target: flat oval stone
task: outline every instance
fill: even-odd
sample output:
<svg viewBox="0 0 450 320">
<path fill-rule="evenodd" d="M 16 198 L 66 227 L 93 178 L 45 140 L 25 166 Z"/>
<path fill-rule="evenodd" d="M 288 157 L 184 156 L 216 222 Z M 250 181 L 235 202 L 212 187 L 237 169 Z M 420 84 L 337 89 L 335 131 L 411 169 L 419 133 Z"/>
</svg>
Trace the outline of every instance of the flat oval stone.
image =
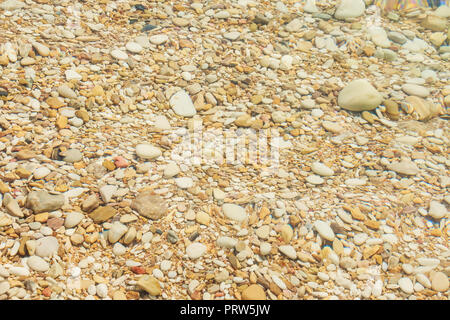
<svg viewBox="0 0 450 320">
<path fill-rule="evenodd" d="M 434 200 L 430 202 L 430 207 L 428 212 L 431 217 L 436 220 L 439 220 L 447 216 L 448 212 L 445 205 L 444 205 L 437 201 Z"/>
<path fill-rule="evenodd" d="M 55 237 L 51 236 L 49 236 L 38 239 L 36 243 L 36 255 L 40 257 L 49 257 L 56 253 L 59 247 L 59 245 L 58 241 Z"/>
<path fill-rule="evenodd" d="M 65 218 L 64 226 L 69 229 L 74 227 L 80 223 L 84 217 L 84 214 L 74 211 L 76 212 L 71 212 L 67 213 L 66 220 Z"/>
<path fill-rule="evenodd" d="M 363 79 L 351 81 L 339 94 L 338 97 L 338 105 L 343 108 L 347 110 L 354 111 L 369 111 L 374 109 L 380 105 L 382 101 L 382 96 L 367 80 Z"/>
<path fill-rule="evenodd" d="M 159 45 L 165 43 L 167 40 L 168 42 L 168 36 L 164 34 L 160 34 L 158 35 L 154 35 L 149 38 L 149 40 L 152 44 Z"/>
<path fill-rule="evenodd" d="M 290 245 L 283 245 L 278 247 L 279 251 L 286 256 L 291 259 L 295 259 L 297 258 L 297 254 L 295 249 Z"/>
<path fill-rule="evenodd" d="M 142 192 L 132 201 L 131 206 L 132 209 L 137 211 L 142 216 L 155 220 L 159 219 L 166 215 L 168 209 L 166 201 L 158 195 L 154 195 L 149 191 Z"/>
<path fill-rule="evenodd" d="M 219 237 L 216 242 L 219 247 L 232 248 L 234 248 L 237 243 L 237 240 L 230 237 L 224 236 L 220 237 Z"/>
<path fill-rule="evenodd" d="M 126 49 L 131 52 L 134 53 L 140 53 L 143 49 L 141 45 L 135 42 L 128 42 L 126 45 Z"/>
<path fill-rule="evenodd" d="M 162 155 L 162 153 L 160 149 L 150 144 L 144 143 L 142 144 L 138 144 L 136 147 L 136 153 L 138 157 L 144 159 L 148 160 L 157 158 Z"/>
<path fill-rule="evenodd" d="M 409 278 L 405 277 L 399 279 L 398 284 L 400 287 L 400 288 L 404 293 L 411 294 L 414 292 L 414 287 L 412 282 Z"/>
<path fill-rule="evenodd" d="M 233 41 L 238 39 L 240 37 L 241 33 L 236 31 L 234 31 L 230 32 L 224 33 L 224 37 L 229 40 Z"/>
<path fill-rule="evenodd" d="M 306 181 L 309 183 L 316 185 L 319 185 L 324 183 L 325 181 L 324 179 L 317 175 L 311 175 L 307 177 L 306 176 Z"/>
<path fill-rule="evenodd" d="M 39 167 L 41 168 L 37 168 L 33 173 L 33 177 L 38 180 L 43 178 L 50 174 L 51 170 L 46 167 Z"/>
<path fill-rule="evenodd" d="M 49 270 L 49 265 L 45 260 L 38 256 L 32 256 L 27 259 L 27 264 L 32 270 L 40 272 L 45 272 Z"/>
<path fill-rule="evenodd" d="M 314 226 L 316 230 L 322 238 L 327 240 L 329 241 L 333 241 L 335 237 L 335 235 L 333 231 L 330 226 L 326 223 L 322 221 L 315 221 L 314 224 Z"/>
<path fill-rule="evenodd" d="M 247 218 L 247 214 L 244 208 L 238 205 L 234 204 L 230 204 L 226 203 L 228 204 L 223 204 L 222 208 L 225 216 L 226 217 L 237 222 L 241 222 L 245 220 Z"/>
<path fill-rule="evenodd" d="M 181 90 L 176 93 L 170 98 L 169 103 L 172 109 L 177 115 L 185 117 L 192 117 L 196 114 L 196 110 L 189 95 L 183 90 Z"/>
<path fill-rule="evenodd" d="M 431 288 L 436 291 L 441 292 L 446 292 L 449 288 L 449 281 L 448 277 L 445 273 L 441 272 L 437 272 L 433 275 L 431 283 Z"/>
<path fill-rule="evenodd" d="M 128 55 L 127 53 L 122 51 L 123 50 L 115 49 L 110 52 L 112 53 L 110 53 L 113 58 L 120 60 L 124 60 L 128 59 Z"/>
<path fill-rule="evenodd" d="M 325 164 L 318 162 L 314 162 L 311 166 L 311 170 L 315 173 L 321 176 L 332 176 L 334 173 L 334 171 L 330 168 L 325 165 Z"/>
<path fill-rule="evenodd" d="M 409 95 L 421 97 L 421 98 L 425 98 L 430 95 L 430 90 L 422 86 L 415 84 L 405 84 L 402 86 L 402 90 Z"/>
<path fill-rule="evenodd" d="M 186 248 L 186 253 L 190 259 L 195 259 L 199 258 L 206 252 L 207 248 L 204 244 L 196 242 L 195 242 L 191 244 Z"/>
<path fill-rule="evenodd" d="M 82 154 L 80 150 L 76 149 L 68 149 L 65 153 L 64 158 L 63 156 L 63 161 L 71 163 L 73 163 L 81 161 L 82 157 Z"/>
<path fill-rule="evenodd" d="M 388 169 L 404 175 L 415 175 L 419 172 L 419 168 L 411 161 L 403 160 L 400 162 L 395 162 L 387 166 Z"/>
<path fill-rule="evenodd" d="M 184 189 L 191 188 L 194 184 L 193 179 L 189 177 L 180 177 L 175 179 L 175 182 L 179 188 Z"/>
</svg>

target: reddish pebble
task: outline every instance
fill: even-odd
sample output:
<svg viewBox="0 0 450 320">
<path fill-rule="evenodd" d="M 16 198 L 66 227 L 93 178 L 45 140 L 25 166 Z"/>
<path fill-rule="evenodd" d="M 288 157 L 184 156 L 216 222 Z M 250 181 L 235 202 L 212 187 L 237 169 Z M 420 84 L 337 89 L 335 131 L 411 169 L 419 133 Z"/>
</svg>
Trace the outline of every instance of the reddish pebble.
<svg viewBox="0 0 450 320">
<path fill-rule="evenodd" d="M 123 168 L 128 167 L 128 163 L 125 158 L 122 157 L 122 156 L 118 156 L 114 158 L 115 162 L 114 161 L 115 166 L 119 168 Z"/>
<path fill-rule="evenodd" d="M 51 290 L 48 286 L 47 288 L 45 288 L 42 292 L 43 295 L 47 297 L 50 297 L 51 295 Z"/>
<path fill-rule="evenodd" d="M 191 298 L 194 300 L 202 300 L 202 296 L 200 292 L 199 291 L 195 291 L 191 294 Z"/>
<path fill-rule="evenodd" d="M 60 228 L 64 223 L 64 219 L 58 218 L 52 218 L 48 220 L 47 219 L 47 224 L 51 229 L 56 230 Z"/>
<path fill-rule="evenodd" d="M 132 272 L 136 273 L 137 274 L 145 274 L 147 273 L 145 269 L 145 268 L 138 266 L 133 266 L 135 267 L 131 267 Z"/>
</svg>

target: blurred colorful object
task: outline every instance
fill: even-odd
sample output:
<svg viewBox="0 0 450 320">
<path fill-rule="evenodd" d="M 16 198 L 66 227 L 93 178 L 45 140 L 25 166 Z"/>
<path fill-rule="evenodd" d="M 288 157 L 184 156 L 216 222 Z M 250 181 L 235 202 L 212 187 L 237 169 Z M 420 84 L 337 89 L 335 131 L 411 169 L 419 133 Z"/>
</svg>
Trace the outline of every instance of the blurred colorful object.
<svg viewBox="0 0 450 320">
<path fill-rule="evenodd" d="M 436 8 L 442 5 L 449 5 L 449 0 L 374 0 L 373 4 L 380 8 L 380 9 L 384 11 L 399 10 L 409 10 L 421 7 L 429 7 Z"/>
</svg>

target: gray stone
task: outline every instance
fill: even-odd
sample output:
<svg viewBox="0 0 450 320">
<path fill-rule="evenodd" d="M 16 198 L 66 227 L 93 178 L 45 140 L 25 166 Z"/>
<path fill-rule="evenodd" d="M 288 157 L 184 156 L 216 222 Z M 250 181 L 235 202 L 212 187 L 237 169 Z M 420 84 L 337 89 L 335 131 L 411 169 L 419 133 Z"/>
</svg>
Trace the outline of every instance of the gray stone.
<svg viewBox="0 0 450 320">
<path fill-rule="evenodd" d="M 77 149 L 68 149 L 64 154 L 63 158 L 62 160 L 66 162 L 73 163 L 78 162 L 82 160 L 82 153 Z"/>
<path fill-rule="evenodd" d="M 54 195 L 50 194 L 46 191 L 42 190 L 33 191 L 28 194 L 26 201 L 26 207 L 31 209 L 34 213 L 49 212 L 54 211 L 59 209 L 63 206 L 65 202 L 65 198 L 63 194 Z"/>
<path fill-rule="evenodd" d="M 389 32 L 388 34 L 388 38 L 392 41 L 399 44 L 403 44 L 406 43 L 407 39 L 402 33 L 396 32 Z"/>
<path fill-rule="evenodd" d="M 58 250 L 59 246 L 58 241 L 55 237 L 51 236 L 49 236 L 38 239 L 36 243 L 36 247 L 35 252 L 36 250 L 36 255 L 40 257 L 49 257 L 56 253 Z"/>
</svg>

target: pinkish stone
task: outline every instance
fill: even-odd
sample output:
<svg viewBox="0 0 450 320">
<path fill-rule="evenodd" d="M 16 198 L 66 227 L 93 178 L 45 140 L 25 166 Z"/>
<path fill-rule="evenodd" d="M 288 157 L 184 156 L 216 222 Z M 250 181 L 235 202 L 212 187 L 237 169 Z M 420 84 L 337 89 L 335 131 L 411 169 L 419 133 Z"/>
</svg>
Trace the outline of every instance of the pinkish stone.
<svg viewBox="0 0 450 320">
<path fill-rule="evenodd" d="M 58 218 L 50 218 L 52 219 L 48 219 L 47 222 L 48 227 L 49 227 L 54 230 L 56 230 L 61 227 L 64 223 L 64 219 Z"/>
<path fill-rule="evenodd" d="M 114 158 L 115 162 L 114 163 L 116 167 L 120 168 L 124 168 L 128 167 L 129 164 L 128 163 L 126 160 L 126 159 L 121 156 L 118 156 Z"/>
</svg>

